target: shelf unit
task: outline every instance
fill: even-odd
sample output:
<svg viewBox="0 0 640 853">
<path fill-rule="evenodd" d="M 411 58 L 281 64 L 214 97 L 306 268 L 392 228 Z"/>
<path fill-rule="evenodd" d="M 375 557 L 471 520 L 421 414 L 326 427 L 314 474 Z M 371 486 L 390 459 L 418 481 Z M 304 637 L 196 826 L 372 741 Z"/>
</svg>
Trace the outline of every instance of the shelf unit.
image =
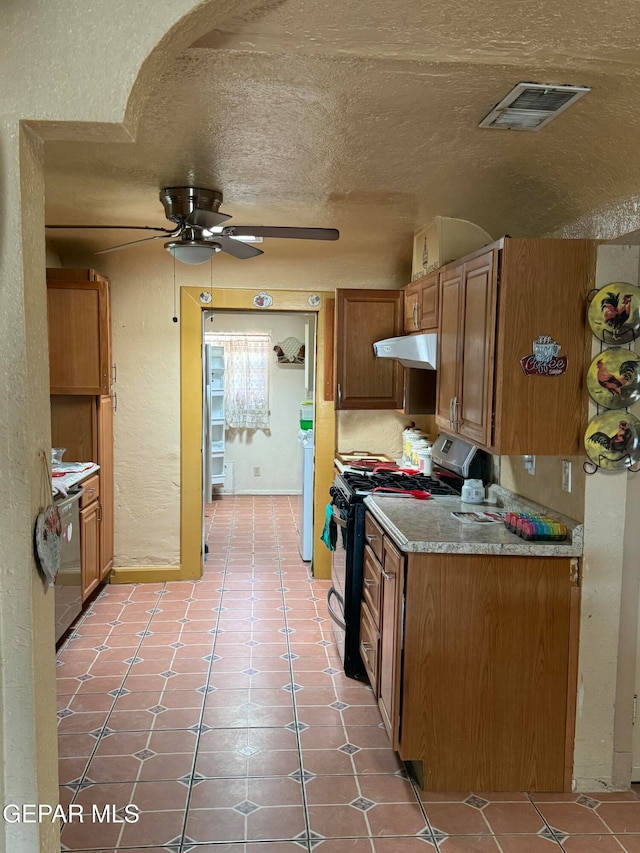
<svg viewBox="0 0 640 853">
<path fill-rule="evenodd" d="M 224 485 L 225 424 L 224 398 L 225 378 L 225 370 L 224 347 L 209 345 L 209 444 L 208 451 L 210 456 L 211 486 Z"/>
</svg>

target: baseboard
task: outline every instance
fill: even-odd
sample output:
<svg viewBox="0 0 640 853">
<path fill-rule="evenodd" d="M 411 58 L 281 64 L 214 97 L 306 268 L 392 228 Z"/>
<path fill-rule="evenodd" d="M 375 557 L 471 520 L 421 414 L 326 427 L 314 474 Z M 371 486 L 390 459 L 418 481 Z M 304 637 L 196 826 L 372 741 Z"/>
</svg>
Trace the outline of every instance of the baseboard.
<svg viewBox="0 0 640 853">
<path fill-rule="evenodd" d="M 233 496 L 268 496 L 272 495 L 281 496 L 299 496 L 302 494 L 301 490 L 294 491 L 290 490 L 276 490 L 272 489 L 258 490 L 252 489 L 254 490 L 236 490 L 232 493 L 227 493 L 223 492 L 222 494 Z"/>
<path fill-rule="evenodd" d="M 133 567 L 114 567 L 111 571 L 109 578 L 109 582 L 113 584 L 136 583 L 162 583 L 166 581 L 179 581 L 184 579 L 181 566 L 135 566 Z"/>
</svg>

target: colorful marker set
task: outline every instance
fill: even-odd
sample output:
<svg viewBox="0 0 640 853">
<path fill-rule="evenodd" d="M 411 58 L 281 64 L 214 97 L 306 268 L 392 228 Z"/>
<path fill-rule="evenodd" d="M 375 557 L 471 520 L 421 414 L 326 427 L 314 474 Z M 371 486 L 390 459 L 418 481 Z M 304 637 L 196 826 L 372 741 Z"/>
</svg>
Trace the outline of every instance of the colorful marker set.
<svg viewBox="0 0 640 853">
<path fill-rule="evenodd" d="M 506 512 L 505 517 L 505 525 L 507 529 L 526 540 L 547 541 L 564 541 L 567 537 L 567 529 L 565 525 L 547 516 L 512 512 Z"/>
</svg>

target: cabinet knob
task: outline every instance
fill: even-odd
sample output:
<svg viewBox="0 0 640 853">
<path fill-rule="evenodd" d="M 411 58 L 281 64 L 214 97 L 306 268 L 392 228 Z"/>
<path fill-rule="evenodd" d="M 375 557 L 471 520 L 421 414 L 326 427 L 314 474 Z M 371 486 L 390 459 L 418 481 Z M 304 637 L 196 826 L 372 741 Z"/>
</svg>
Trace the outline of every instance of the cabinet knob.
<svg viewBox="0 0 640 853">
<path fill-rule="evenodd" d="M 366 534 L 365 537 L 368 543 L 370 544 L 377 540 L 378 537 L 374 535 L 370 534 Z"/>
<path fill-rule="evenodd" d="M 381 573 L 384 579 L 390 581 L 395 579 L 395 573 L 390 573 L 386 572 L 383 570 L 381 570 Z"/>
</svg>

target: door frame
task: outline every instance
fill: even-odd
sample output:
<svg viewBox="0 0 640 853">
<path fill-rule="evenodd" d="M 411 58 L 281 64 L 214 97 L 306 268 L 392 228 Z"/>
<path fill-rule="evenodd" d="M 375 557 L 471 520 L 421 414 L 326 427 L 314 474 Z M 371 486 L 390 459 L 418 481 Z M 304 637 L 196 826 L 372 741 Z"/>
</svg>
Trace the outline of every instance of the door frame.
<svg viewBox="0 0 640 853">
<path fill-rule="evenodd" d="M 334 299 L 334 292 L 273 290 L 269 294 L 272 300 L 269 307 L 258 308 L 254 301 L 260 292 L 254 289 L 214 288 L 213 294 L 198 287 L 183 286 L 180 295 L 181 421 L 180 456 L 180 570 L 176 580 L 193 580 L 201 577 L 203 572 L 202 531 L 203 498 L 202 489 L 203 464 L 202 455 L 202 312 L 217 309 L 231 310 L 317 313 L 316 336 L 315 447 L 314 509 L 314 539 L 318 542 L 324 521 L 326 504 L 333 475 L 336 421 L 333 401 L 324 400 L 325 372 L 331 360 L 325 358 L 325 316 L 328 300 Z M 313 573 L 316 578 L 330 578 L 330 551 L 317 546 L 314 550 Z"/>
</svg>

